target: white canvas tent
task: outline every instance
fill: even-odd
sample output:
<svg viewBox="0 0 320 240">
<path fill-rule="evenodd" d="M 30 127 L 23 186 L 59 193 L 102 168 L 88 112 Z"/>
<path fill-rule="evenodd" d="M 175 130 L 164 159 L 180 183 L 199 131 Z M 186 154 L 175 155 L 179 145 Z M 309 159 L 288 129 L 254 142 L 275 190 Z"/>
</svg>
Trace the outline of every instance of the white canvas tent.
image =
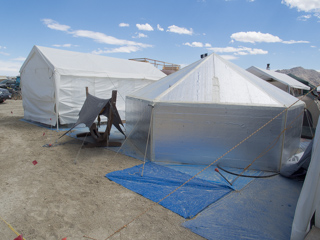
<svg viewBox="0 0 320 240">
<path fill-rule="evenodd" d="M 149 63 L 144 63 L 96 55 L 55 49 L 46 47 L 34 46 L 20 70 L 23 99 L 24 115 L 25 119 L 54 126 L 60 124 L 70 124 L 75 123 L 86 96 L 85 86 L 89 88 L 89 94 L 106 99 L 111 97 L 112 90 L 118 90 L 117 107 L 122 119 L 125 119 L 125 99 L 126 95 L 162 78 L 166 75 Z"/>
<path fill-rule="evenodd" d="M 286 74 L 275 72 L 276 71 L 262 69 L 254 66 L 252 66 L 246 70 L 253 74 L 262 79 L 267 81 L 281 89 L 289 93 L 294 96 L 302 95 L 300 94 L 303 92 L 298 90 L 310 90 L 310 87 L 298 81 L 291 77 Z"/>
<path fill-rule="evenodd" d="M 162 79 L 139 90 L 126 98 L 126 128 L 130 135 L 131 142 L 144 154 L 147 145 L 147 158 L 152 161 L 163 162 L 171 162 L 187 164 L 209 164 L 219 157 L 296 101 L 299 101 L 287 111 L 231 152 L 220 161 L 222 166 L 245 167 L 261 154 L 268 146 L 274 146 L 253 164 L 253 168 L 258 169 L 278 171 L 283 163 L 299 148 L 302 120 L 302 115 L 298 116 L 303 110 L 305 104 L 296 98 L 269 84 L 243 69 L 225 60 L 216 54 L 212 54 Z M 282 132 L 292 121 L 292 125 L 286 131 Z"/>
<path fill-rule="evenodd" d="M 320 112 L 319 109 L 320 104 L 316 97 L 315 97 L 310 94 L 304 96 L 303 90 L 309 91 L 310 87 L 291 77 L 289 75 L 269 70 L 265 70 L 254 66 L 252 66 L 246 70 L 255 75 L 277 87 L 304 101 L 306 105 L 306 109 L 304 124 L 303 122 L 304 127 L 302 132 L 302 136 L 309 138 L 313 136 L 315 128 L 316 128 Z"/>
<path fill-rule="evenodd" d="M 313 143 L 312 156 L 308 170 L 297 204 L 292 227 L 291 238 L 293 240 L 303 240 L 311 228 L 310 223 L 314 214 L 315 216 L 314 224 L 318 228 L 320 228 L 320 158 L 320 130 L 318 126 L 317 128 Z"/>
</svg>

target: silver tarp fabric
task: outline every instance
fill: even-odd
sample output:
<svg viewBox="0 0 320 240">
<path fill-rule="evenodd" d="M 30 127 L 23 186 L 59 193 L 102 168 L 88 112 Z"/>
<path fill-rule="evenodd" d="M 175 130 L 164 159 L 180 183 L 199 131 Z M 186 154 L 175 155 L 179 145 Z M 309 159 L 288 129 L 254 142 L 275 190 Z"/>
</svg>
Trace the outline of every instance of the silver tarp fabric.
<svg viewBox="0 0 320 240">
<path fill-rule="evenodd" d="M 74 127 L 82 123 L 86 125 L 86 126 L 90 128 L 94 121 L 101 111 L 106 105 L 109 101 L 111 99 L 101 99 L 96 97 L 89 94 L 88 95 L 79 113 L 79 118 L 75 124 L 75 126 Z"/>
<path fill-rule="evenodd" d="M 112 111 L 113 117 L 113 125 L 124 135 L 125 135 L 120 126 L 121 125 L 123 125 L 118 112 L 116 108 L 112 108 L 110 104 L 110 99 L 102 99 L 94 96 L 90 94 L 88 94 L 86 99 L 79 113 L 79 117 L 77 121 L 71 129 L 61 136 L 61 137 L 68 133 L 71 130 L 80 124 L 84 124 L 89 128 L 91 127 L 98 115 L 103 115 L 109 118 L 108 114 L 110 109 L 110 106 Z"/>
</svg>

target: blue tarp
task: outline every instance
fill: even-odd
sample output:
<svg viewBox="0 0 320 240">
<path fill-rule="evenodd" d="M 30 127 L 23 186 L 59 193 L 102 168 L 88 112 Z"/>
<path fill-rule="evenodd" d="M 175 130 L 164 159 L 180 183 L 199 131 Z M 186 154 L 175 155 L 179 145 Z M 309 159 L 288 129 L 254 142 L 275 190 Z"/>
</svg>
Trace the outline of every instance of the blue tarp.
<svg viewBox="0 0 320 240">
<path fill-rule="evenodd" d="M 223 201 L 219 201 L 211 205 L 197 216 L 196 218 L 183 223 L 183 226 L 188 228 L 195 233 L 207 239 L 253 239 L 268 240 L 272 239 L 281 240 L 286 240 L 290 239 L 291 228 L 297 201 L 302 187 L 302 183 L 294 180 L 288 179 L 278 175 L 274 177 L 254 180 L 245 188 L 241 191 L 234 191 L 223 199 Z"/>
<path fill-rule="evenodd" d="M 184 183 L 193 176 L 149 162 L 147 162 L 144 167 L 143 176 L 141 176 L 143 164 L 127 169 L 110 173 L 106 175 L 107 178 L 153 201 L 158 202 Z M 161 205 L 185 218 L 192 218 L 209 205 L 226 195 L 232 190 L 229 186 L 217 183 L 213 183 L 196 178 L 194 178 L 168 197 L 159 203 Z"/>
</svg>

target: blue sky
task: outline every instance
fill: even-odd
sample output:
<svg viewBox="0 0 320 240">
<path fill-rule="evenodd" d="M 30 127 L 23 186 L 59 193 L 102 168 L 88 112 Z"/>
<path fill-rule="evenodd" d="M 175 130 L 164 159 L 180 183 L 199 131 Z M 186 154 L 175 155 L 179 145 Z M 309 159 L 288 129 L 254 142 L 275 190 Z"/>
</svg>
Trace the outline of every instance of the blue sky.
<svg viewBox="0 0 320 240">
<path fill-rule="evenodd" d="M 124 59 L 144 57 L 177 64 L 185 66 L 198 60 L 201 54 L 215 52 L 239 66 L 245 69 L 253 65 L 258 67 L 265 68 L 267 63 L 271 63 L 271 69 L 286 69 L 299 66 L 309 69 L 320 70 L 320 0 L 164 0 L 160 1 L 148 0 L 119 0 L 115 1 L 101 0 L 57 0 L 53 1 L 43 0 L 0 0 L 1 7 L 0 22 L 1 35 L 0 40 L 0 75 L 15 76 L 34 45 L 49 47 L 79 52 L 91 53 Z"/>
</svg>

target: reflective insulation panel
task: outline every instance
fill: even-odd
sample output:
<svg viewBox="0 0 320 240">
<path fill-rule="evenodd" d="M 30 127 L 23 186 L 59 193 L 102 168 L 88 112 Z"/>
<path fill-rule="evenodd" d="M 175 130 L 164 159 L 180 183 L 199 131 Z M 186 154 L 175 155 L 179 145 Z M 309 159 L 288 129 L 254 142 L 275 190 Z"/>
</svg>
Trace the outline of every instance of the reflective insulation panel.
<svg viewBox="0 0 320 240">
<path fill-rule="evenodd" d="M 300 142 L 302 130 L 303 116 L 304 110 L 304 106 L 303 102 L 299 101 L 298 104 L 295 105 L 289 108 L 287 112 L 287 119 L 285 129 L 286 127 L 283 149 L 281 165 L 285 163 L 291 156 L 295 154 Z"/>
<path fill-rule="evenodd" d="M 148 157 L 150 155 L 150 151 L 151 141 L 149 136 L 149 141 L 147 141 L 148 137 L 148 134 L 151 136 L 152 127 L 151 130 L 150 128 L 150 124 L 152 108 L 151 103 L 152 102 L 144 100 L 130 97 L 126 96 L 126 117 L 127 115 L 126 124 L 126 129 L 127 141 L 130 141 L 137 149 L 143 157 L 145 155 L 146 147 L 148 143 L 147 154 Z M 146 158 L 150 160 L 150 157 Z M 150 130 L 150 134 L 149 133 L 149 128 Z"/>
<path fill-rule="evenodd" d="M 150 132 L 150 137 L 147 156 L 149 160 L 157 162 L 167 162 L 181 164 L 199 164 L 208 165 L 215 161 L 230 150 L 235 148 L 215 163 L 225 166 L 244 168 L 252 163 L 251 169 L 275 171 L 279 171 L 281 166 L 282 158 L 286 158 L 292 154 L 298 149 L 301 130 L 302 116 L 296 116 L 304 109 L 302 104 L 283 113 L 259 131 L 257 130 L 285 109 L 284 107 L 250 105 L 183 103 L 175 103 L 155 102 L 154 107 Z M 127 97 L 127 130 L 132 131 L 130 139 L 134 145 L 144 153 L 146 146 L 151 117 L 151 109 L 150 102 L 139 99 Z M 294 121 L 292 127 L 285 132 L 283 131 L 287 124 Z M 244 140 L 256 131 L 248 140 Z"/>
</svg>

